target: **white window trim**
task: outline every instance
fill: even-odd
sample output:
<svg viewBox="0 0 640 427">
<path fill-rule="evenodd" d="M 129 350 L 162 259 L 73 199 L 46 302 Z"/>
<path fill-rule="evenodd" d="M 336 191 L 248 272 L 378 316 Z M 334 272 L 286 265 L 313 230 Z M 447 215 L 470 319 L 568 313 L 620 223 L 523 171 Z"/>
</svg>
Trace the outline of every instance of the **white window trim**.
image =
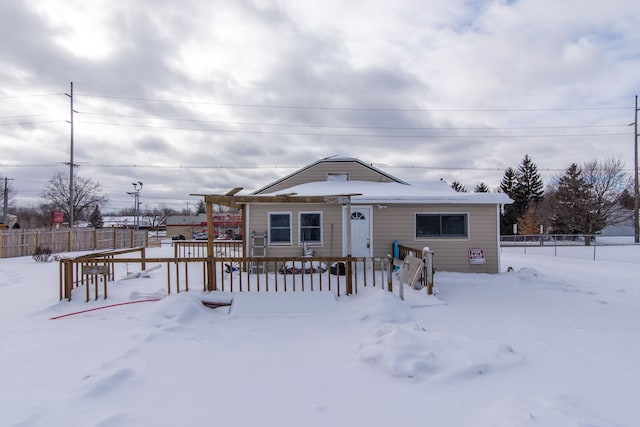
<svg viewBox="0 0 640 427">
<path fill-rule="evenodd" d="M 292 236 L 293 232 L 293 217 L 291 211 L 270 211 L 267 213 L 268 237 L 268 246 L 292 246 L 293 242 Z M 289 227 L 289 242 L 271 242 L 271 215 L 288 215 L 290 224 Z"/>
<path fill-rule="evenodd" d="M 323 236 L 324 232 L 323 221 L 323 211 L 299 211 L 298 214 L 298 246 L 302 247 L 304 244 L 301 239 L 302 235 L 302 225 L 301 216 L 304 214 L 320 214 L 320 241 L 306 242 L 307 246 L 323 246 Z"/>
<path fill-rule="evenodd" d="M 460 241 L 467 241 L 471 240 L 470 217 L 470 213 L 467 211 L 463 212 L 414 212 L 413 219 L 414 223 L 413 232 L 414 237 L 414 241 L 435 241 L 433 240 L 451 241 L 455 240 Z M 466 219 L 466 226 L 467 236 L 439 237 L 433 237 L 429 236 L 423 237 L 416 237 L 417 221 L 417 215 L 465 215 Z"/>
</svg>

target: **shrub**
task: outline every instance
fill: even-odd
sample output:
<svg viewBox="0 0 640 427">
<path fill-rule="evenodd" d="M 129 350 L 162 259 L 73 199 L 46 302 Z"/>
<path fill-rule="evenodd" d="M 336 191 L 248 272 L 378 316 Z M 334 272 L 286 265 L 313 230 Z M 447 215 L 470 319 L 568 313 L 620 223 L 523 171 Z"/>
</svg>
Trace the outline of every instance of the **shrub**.
<svg viewBox="0 0 640 427">
<path fill-rule="evenodd" d="M 38 246 L 37 245 L 32 255 L 33 259 L 37 262 L 49 262 L 52 256 L 52 252 L 50 248 Z"/>
</svg>

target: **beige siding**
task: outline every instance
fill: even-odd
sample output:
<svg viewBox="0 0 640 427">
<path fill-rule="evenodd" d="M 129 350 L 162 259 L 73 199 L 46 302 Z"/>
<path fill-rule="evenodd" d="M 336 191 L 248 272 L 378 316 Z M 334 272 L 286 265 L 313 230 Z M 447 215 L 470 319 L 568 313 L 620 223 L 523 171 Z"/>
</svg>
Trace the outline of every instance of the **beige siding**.
<svg viewBox="0 0 640 427">
<path fill-rule="evenodd" d="M 393 240 L 398 240 L 400 244 L 420 249 L 427 245 L 435 254 L 435 266 L 437 270 L 444 271 L 471 272 L 485 272 L 494 273 L 499 272 L 497 236 L 498 235 L 496 205 L 388 205 L 383 210 L 374 205 L 372 210 L 373 232 L 373 256 L 382 257 L 392 253 Z M 305 205 L 293 204 L 265 205 L 251 205 L 248 216 L 249 222 L 248 237 L 253 230 L 260 234 L 268 230 L 268 212 L 292 212 L 292 241 L 290 245 L 282 246 L 270 246 L 267 251 L 267 256 L 298 256 L 302 254 L 302 248 L 298 242 L 298 213 L 302 211 L 307 212 L 323 211 L 323 241 L 321 245 L 310 245 L 318 256 L 338 256 L 342 254 L 342 206 L 313 204 Z M 415 213 L 469 213 L 469 238 L 451 239 L 415 239 Z M 488 262 L 484 265 L 469 265 L 468 252 L 471 248 L 483 248 Z"/>
<path fill-rule="evenodd" d="M 250 238 L 252 230 L 259 234 L 268 231 L 268 213 L 273 212 L 284 213 L 291 212 L 292 240 L 290 245 L 270 245 L 267 249 L 267 256 L 279 257 L 284 256 L 301 256 L 304 248 L 299 243 L 299 220 L 298 213 L 303 212 L 322 212 L 322 244 L 309 244 L 308 248 L 313 249 L 316 256 L 341 256 L 341 244 L 342 222 L 341 205 L 309 204 L 304 205 L 298 204 L 260 204 L 250 206 L 248 218 L 249 222 L 248 237 L 248 244 L 250 245 Z"/>
<path fill-rule="evenodd" d="M 280 191 L 294 186 L 311 182 L 326 181 L 328 173 L 347 173 L 350 180 L 385 182 L 394 182 L 392 178 L 384 175 L 355 161 L 335 161 L 333 162 L 322 162 L 301 170 L 297 173 L 267 188 L 262 191 L 271 193 Z"/>
<path fill-rule="evenodd" d="M 381 256 L 391 253 L 394 240 L 398 240 L 400 244 L 420 249 L 427 246 L 435 253 L 434 262 L 436 269 L 442 271 L 473 272 L 485 272 L 494 273 L 499 272 L 497 236 L 498 235 L 496 205 L 389 205 L 384 209 L 373 209 L 374 256 Z M 415 239 L 415 213 L 456 213 L 469 213 L 469 238 L 435 239 Z M 468 252 L 470 248 L 480 248 L 484 249 L 487 262 L 485 265 L 469 265 Z"/>
</svg>

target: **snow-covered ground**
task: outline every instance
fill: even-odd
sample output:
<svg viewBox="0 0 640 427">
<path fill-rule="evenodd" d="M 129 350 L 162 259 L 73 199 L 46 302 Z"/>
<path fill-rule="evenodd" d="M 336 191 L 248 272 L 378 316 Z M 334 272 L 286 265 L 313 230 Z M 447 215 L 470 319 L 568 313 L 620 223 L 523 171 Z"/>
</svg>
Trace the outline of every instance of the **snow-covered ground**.
<svg viewBox="0 0 640 427">
<path fill-rule="evenodd" d="M 125 280 L 111 286 L 109 300 L 58 302 L 58 263 L 36 263 L 30 257 L 0 260 L 0 426 L 349 426 L 496 426 L 611 427 L 640 425 L 640 246 L 599 247 L 596 262 L 585 248 L 564 248 L 556 258 L 552 249 L 504 249 L 501 275 L 436 273 L 438 296 L 405 288 L 405 301 L 380 289 L 360 288 L 358 295 L 337 297 L 330 293 L 235 294 L 232 308 L 207 309 L 200 301 L 214 297 L 197 290 L 163 297 L 167 279 L 162 267 L 150 273 L 150 277 Z M 55 316 L 116 303 L 152 298 L 161 300 L 114 307 L 51 320 Z M 170 254 L 170 248 L 149 249 L 149 256 Z"/>
</svg>

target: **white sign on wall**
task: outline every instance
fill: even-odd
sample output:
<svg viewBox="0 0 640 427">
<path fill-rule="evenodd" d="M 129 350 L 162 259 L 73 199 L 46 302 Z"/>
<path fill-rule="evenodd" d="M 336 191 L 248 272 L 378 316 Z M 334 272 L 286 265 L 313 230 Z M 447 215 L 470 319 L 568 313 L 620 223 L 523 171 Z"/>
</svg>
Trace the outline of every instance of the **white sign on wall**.
<svg viewBox="0 0 640 427">
<path fill-rule="evenodd" d="M 469 260 L 470 264 L 485 264 L 486 262 L 485 254 L 483 249 L 475 248 L 477 249 L 469 249 Z"/>
</svg>

